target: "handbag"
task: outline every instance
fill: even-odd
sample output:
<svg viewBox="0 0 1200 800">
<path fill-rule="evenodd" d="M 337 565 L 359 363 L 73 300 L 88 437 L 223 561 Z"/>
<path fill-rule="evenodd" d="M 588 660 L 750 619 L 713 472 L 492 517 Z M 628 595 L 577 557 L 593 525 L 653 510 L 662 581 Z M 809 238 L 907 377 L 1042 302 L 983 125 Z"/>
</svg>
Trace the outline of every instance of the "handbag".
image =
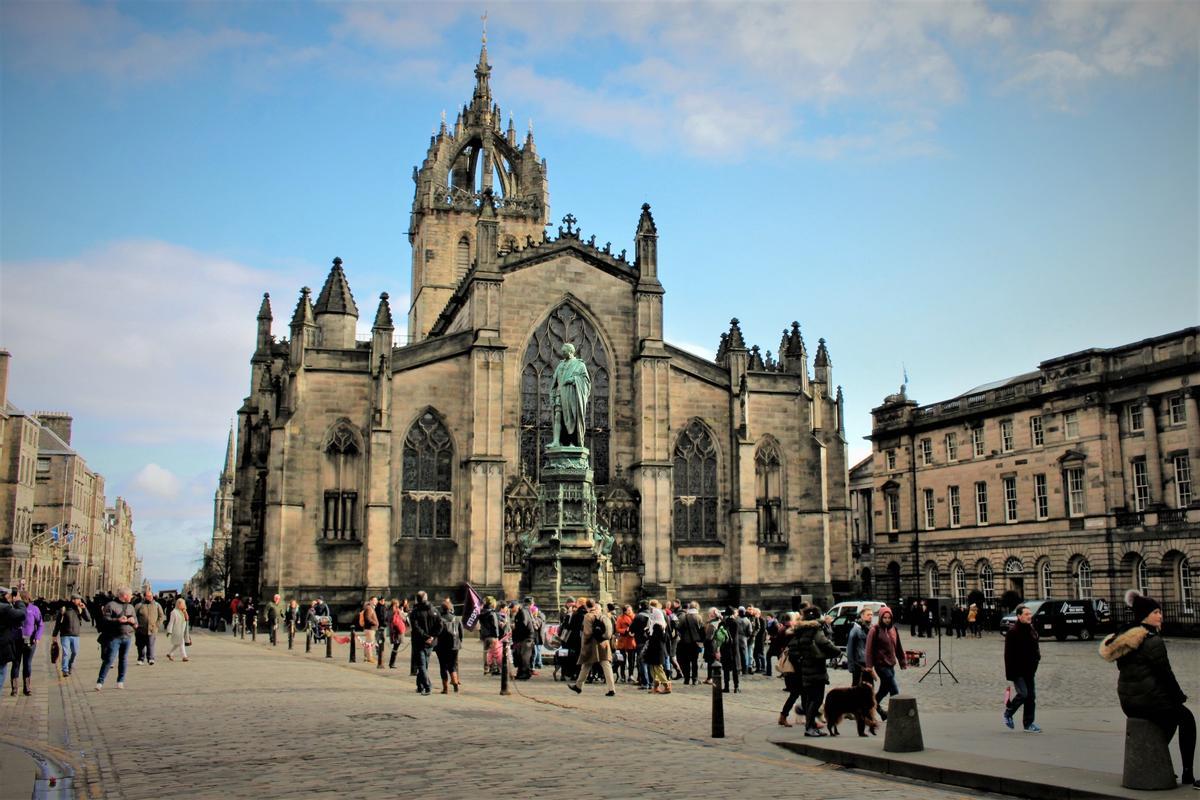
<svg viewBox="0 0 1200 800">
<path fill-rule="evenodd" d="M 780 655 L 777 662 L 777 671 L 781 677 L 795 672 L 795 667 L 790 659 L 786 650 L 783 650 Z"/>
<path fill-rule="evenodd" d="M 55 665 L 58 661 L 60 654 L 60 646 L 58 641 L 54 640 L 51 645 L 50 653 L 51 663 Z"/>
</svg>

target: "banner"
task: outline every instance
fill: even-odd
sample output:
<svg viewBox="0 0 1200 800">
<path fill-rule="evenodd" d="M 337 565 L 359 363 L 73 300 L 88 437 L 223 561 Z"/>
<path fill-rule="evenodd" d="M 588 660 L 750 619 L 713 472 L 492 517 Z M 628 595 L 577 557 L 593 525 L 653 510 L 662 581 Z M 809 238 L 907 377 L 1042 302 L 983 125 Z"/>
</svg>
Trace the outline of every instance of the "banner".
<svg viewBox="0 0 1200 800">
<path fill-rule="evenodd" d="M 463 615 L 463 622 L 466 630 L 474 631 L 478 623 L 478 619 L 483 605 L 479 596 L 469 584 L 464 584 Z"/>
</svg>

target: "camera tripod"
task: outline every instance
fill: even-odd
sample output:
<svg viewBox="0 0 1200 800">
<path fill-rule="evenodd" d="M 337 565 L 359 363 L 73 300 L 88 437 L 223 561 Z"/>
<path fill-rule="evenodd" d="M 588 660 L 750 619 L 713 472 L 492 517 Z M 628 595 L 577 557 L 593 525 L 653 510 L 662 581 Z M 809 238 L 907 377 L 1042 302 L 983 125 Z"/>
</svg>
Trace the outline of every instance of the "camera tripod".
<svg viewBox="0 0 1200 800">
<path fill-rule="evenodd" d="M 936 671 L 939 678 L 939 684 L 942 684 L 942 675 L 949 675 L 956 684 L 959 683 L 956 677 L 942 658 L 942 630 L 940 624 L 937 629 L 938 651 L 938 656 L 936 660 L 919 680 L 918 683 L 923 682 L 924 679 Z"/>
</svg>

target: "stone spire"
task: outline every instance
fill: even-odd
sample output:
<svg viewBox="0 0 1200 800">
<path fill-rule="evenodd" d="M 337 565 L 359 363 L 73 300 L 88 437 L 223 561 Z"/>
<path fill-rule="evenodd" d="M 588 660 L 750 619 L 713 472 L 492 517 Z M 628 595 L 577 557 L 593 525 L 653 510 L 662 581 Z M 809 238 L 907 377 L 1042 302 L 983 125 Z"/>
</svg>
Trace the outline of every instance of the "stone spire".
<svg viewBox="0 0 1200 800">
<path fill-rule="evenodd" d="M 235 469 L 235 448 L 234 428 L 231 422 L 228 438 L 226 455 L 225 456 L 225 466 L 222 475 L 222 480 L 233 480 Z"/>
<path fill-rule="evenodd" d="M 378 329 L 382 328 L 393 329 L 394 325 L 389 303 L 389 296 L 387 292 L 380 293 L 380 300 L 374 322 L 373 328 Z"/>
<path fill-rule="evenodd" d="M 730 324 L 728 347 L 730 349 L 737 349 L 744 350 L 746 347 L 742 333 L 740 329 L 738 318 L 732 318 Z"/>
<path fill-rule="evenodd" d="M 749 369 L 757 371 L 765 371 L 765 366 L 758 344 L 751 347 L 751 353 L 749 363 Z"/>
<path fill-rule="evenodd" d="M 306 286 L 300 290 L 301 294 L 292 318 L 290 324 L 292 328 L 304 325 L 311 325 L 315 324 L 311 299 L 311 289 Z"/>
<path fill-rule="evenodd" d="M 342 259 L 335 257 L 332 263 L 332 267 L 316 303 L 314 310 L 316 315 L 331 314 L 345 314 L 358 318 L 358 311 L 344 272 L 342 268 Z"/>
<path fill-rule="evenodd" d="M 831 367 L 831 362 L 824 338 L 820 338 L 818 347 L 814 362 L 814 367 L 824 368 Z"/>
<path fill-rule="evenodd" d="M 273 320 L 268 293 L 264 293 L 262 302 L 257 317 L 257 329 L 256 350 L 261 353 L 268 351 L 272 343 L 271 325 Z"/>
<path fill-rule="evenodd" d="M 491 68 L 488 62 L 486 35 L 486 27 L 484 30 L 479 58 L 475 71 L 476 82 L 472 102 L 473 108 L 477 110 L 488 110 L 492 104 L 492 98 L 490 90 L 489 79 Z"/>
<path fill-rule="evenodd" d="M 259 320 L 272 320 L 273 318 L 272 312 L 269 300 L 269 293 L 264 293 L 262 303 L 261 303 L 257 318 Z"/>
<path fill-rule="evenodd" d="M 720 342 L 716 353 L 715 360 L 718 363 L 723 363 L 727 355 L 729 344 L 728 345 L 729 337 L 728 332 L 722 332 L 720 336 Z"/>
<path fill-rule="evenodd" d="M 651 284 L 655 286 L 659 284 L 657 276 L 657 229 L 648 203 L 643 203 L 635 237 L 635 266 L 639 274 L 639 284 Z"/>
</svg>

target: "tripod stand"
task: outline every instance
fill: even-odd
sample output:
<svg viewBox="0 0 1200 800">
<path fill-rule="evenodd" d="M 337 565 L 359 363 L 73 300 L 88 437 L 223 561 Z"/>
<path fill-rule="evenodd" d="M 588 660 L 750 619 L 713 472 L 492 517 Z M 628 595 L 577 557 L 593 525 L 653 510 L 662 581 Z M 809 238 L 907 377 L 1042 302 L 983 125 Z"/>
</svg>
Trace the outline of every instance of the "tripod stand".
<svg viewBox="0 0 1200 800">
<path fill-rule="evenodd" d="M 936 671 L 939 677 L 939 685 L 942 684 L 942 675 L 949 675 L 956 684 L 959 683 L 947 664 L 942 660 L 942 629 L 940 624 L 937 629 L 938 649 L 938 656 L 936 660 L 919 680 L 918 683 L 923 682 L 924 679 Z"/>
</svg>

